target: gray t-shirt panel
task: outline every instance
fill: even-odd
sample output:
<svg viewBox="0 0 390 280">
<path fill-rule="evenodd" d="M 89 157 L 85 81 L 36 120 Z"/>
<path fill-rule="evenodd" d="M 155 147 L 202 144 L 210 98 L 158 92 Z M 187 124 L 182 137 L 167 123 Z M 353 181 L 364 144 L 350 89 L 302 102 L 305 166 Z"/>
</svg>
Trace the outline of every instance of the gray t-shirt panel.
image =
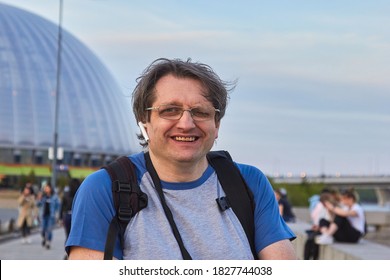
<svg viewBox="0 0 390 280">
<path fill-rule="evenodd" d="M 231 209 L 221 212 L 217 204 L 216 197 L 225 195 L 217 179 L 215 171 L 204 183 L 194 188 L 182 189 L 163 189 L 165 198 L 168 206 L 171 210 L 185 246 L 193 259 L 202 259 L 206 260 L 217 259 L 254 259 L 244 231 L 238 219 Z M 141 180 L 141 188 L 148 196 L 148 206 L 137 214 L 130 222 L 125 233 L 124 259 L 182 259 L 181 253 L 164 212 L 149 173 L 145 173 Z"/>
</svg>

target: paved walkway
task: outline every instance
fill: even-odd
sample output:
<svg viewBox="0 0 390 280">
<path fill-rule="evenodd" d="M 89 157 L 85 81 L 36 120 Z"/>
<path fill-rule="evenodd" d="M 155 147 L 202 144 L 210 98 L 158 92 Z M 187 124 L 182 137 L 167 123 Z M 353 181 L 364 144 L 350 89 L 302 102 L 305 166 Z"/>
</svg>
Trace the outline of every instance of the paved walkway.
<svg viewBox="0 0 390 280">
<path fill-rule="evenodd" d="M 62 260 L 65 254 L 64 249 L 65 235 L 64 228 L 61 227 L 54 230 L 53 233 L 53 238 L 51 246 L 51 249 L 47 249 L 41 246 L 41 237 L 38 232 L 31 235 L 31 244 L 22 244 L 19 237 L 9 239 L 9 240 L 0 243 L 0 260 Z"/>
</svg>

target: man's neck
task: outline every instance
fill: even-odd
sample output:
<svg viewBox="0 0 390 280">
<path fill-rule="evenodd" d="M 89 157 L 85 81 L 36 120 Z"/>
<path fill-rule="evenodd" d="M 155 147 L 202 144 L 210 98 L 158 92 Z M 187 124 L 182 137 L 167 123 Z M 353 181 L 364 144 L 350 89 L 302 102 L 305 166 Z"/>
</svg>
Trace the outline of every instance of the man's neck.
<svg viewBox="0 0 390 280">
<path fill-rule="evenodd" d="M 149 152 L 151 160 L 156 171 L 160 179 L 167 182 L 190 182 L 199 179 L 207 168 L 208 164 L 206 157 L 198 162 L 185 162 L 165 161 L 160 159 L 154 156 L 153 153 Z"/>
</svg>

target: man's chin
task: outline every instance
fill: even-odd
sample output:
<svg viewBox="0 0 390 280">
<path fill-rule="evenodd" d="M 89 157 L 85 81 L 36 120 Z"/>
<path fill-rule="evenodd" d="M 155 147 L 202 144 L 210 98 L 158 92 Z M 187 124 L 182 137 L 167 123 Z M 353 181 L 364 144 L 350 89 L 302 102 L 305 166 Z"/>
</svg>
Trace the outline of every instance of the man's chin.
<svg viewBox="0 0 390 280">
<path fill-rule="evenodd" d="M 192 163 L 197 161 L 203 156 L 198 152 L 200 151 L 193 151 L 186 150 L 188 151 L 175 151 L 173 158 L 178 162 L 187 163 Z"/>
</svg>

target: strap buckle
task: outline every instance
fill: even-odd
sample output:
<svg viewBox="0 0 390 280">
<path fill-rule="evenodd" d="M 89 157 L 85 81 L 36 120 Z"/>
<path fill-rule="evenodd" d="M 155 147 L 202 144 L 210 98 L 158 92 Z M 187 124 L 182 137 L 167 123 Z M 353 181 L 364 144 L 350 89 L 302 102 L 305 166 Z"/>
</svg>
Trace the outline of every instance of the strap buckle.
<svg viewBox="0 0 390 280">
<path fill-rule="evenodd" d="M 129 222 L 131 219 L 133 215 L 133 209 L 131 208 L 130 201 L 130 196 L 132 189 L 131 184 L 127 183 L 121 182 L 117 180 L 113 182 L 113 191 L 118 193 L 119 205 L 117 212 L 117 214 L 119 221 L 124 222 Z"/>
<path fill-rule="evenodd" d="M 216 200 L 221 211 L 224 211 L 230 208 L 231 206 L 227 197 L 220 197 L 216 199 Z"/>
</svg>

